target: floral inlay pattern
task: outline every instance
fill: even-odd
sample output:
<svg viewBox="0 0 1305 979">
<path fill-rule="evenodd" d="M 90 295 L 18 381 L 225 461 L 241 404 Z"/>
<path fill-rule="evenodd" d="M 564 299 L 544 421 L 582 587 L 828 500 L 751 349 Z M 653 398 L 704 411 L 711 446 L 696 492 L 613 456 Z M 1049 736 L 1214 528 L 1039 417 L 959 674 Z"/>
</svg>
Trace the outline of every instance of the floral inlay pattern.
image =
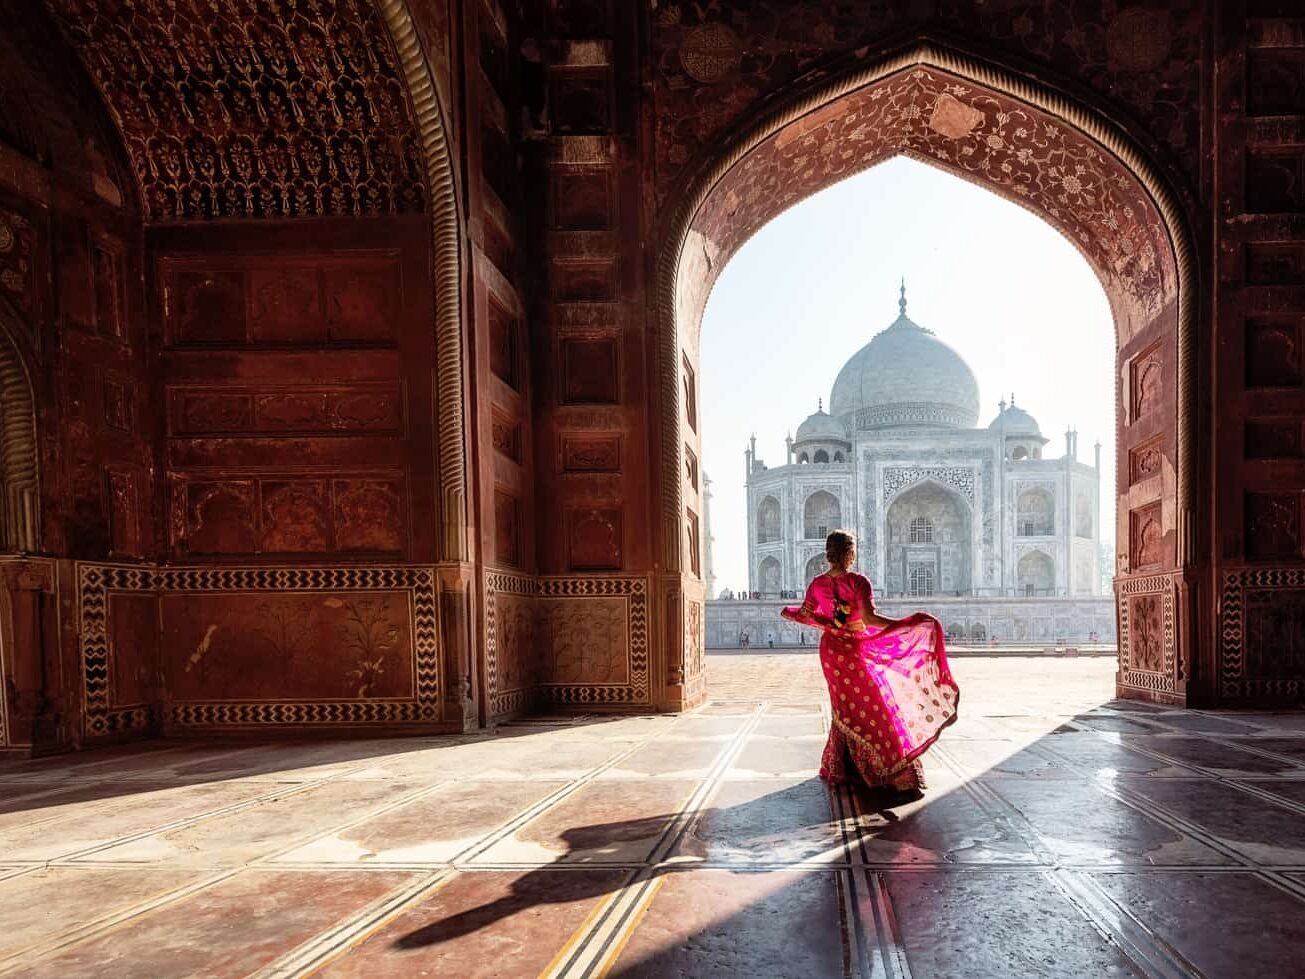
<svg viewBox="0 0 1305 979">
<path fill-rule="evenodd" d="M 320 215 L 353 215 L 421 211 L 424 197 L 414 122 L 390 39 L 374 5 L 366 0 L 280 0 L 252 5 L 235 0 L 143 0 L 137 3 L 105 3 L 94 0 L 48 0 L 54 14 L 80 54 L 116 118 L 141 189 L 149 221 Z"/>
<path fill-rule="evenodd" d="M 852 92 L 781 129 L 750 152 L 722 178 L 692 222 L 692 231 L 702 236 L 717 259 L 716 270 L 751 235 L 779 213 L 817 191 L 899 153 L 942 167 L 1024 205 L 1064 233 L 1094 266 L 1113 302 L 1122 340 L 1161 314 L 1176 296 L 1178 278 L 1172 245 L 1164 236 L 1162 223 L 1149 219 L 1156 206 L 1135 176 L 1104 149 L 1053 117 L 1019 101 L 977 87 L 934 67 L 914 67 Z"/>
</svg>

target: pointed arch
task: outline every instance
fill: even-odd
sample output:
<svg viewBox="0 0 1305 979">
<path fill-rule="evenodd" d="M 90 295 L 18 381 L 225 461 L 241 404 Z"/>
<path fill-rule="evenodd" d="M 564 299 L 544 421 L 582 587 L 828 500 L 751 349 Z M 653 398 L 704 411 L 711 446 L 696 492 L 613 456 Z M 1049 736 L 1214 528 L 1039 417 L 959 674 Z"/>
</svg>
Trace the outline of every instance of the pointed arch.
<svg viewBox="0 0 1305 979">
<path fill-rule="evenodd" d="M 378 7 L 392 38 L 412 104 L 425 171 L 428 205 L 433 237 L 433 275 L 435 299 L 437 435 L 441 512 L 443 523 L 441 558 L 447 561 L 465 561 L 470 558 L 467 525 L 468 476 L 466 461 L 466 397 L 464 389 L 464 368 L 462 272 L 462 238 L 454 167 L 447 131 L 446 114 L 442 108 L 429 59 L 420 43 L 408 0 L 377 0 Z"/>
<path fill-rule="evenodd" d="M 14 337 L 17 321 L 5 305 L 0 303 L 0 551 L 37 552 L 40 548 L 40 505 L 35 398 L 30 373 Z"/>
<path fill-rule="evenodd" d="M 747 237 L 779 212 L 819 189 L 805 189 L 761 215 L 755 204 L 740 208 L 738 196 L 721 190 L 728 175 L 769 141 L 798 138 L 837 119 L 840 100 L 916 68 L 932 69 L 952 77 L 956 83 L 1006 98 L 1054 121 L 1135 181 L 1155 227 L 1163 230 L 1165 253 L 1152 256 L 1165 280 L 1156 302 L 1173 313 L 1177 380 L 1174 449 L 1176 475 L 1174 564 L 1186 568 L 1193 558 L 1194 398 L 1195 265 L 1192 238 L 1177 196 L 1157 166 L 1131 135 L 1107 117 L 1028 76 L 932 41 L 922 40 L 827 82 L 774 109 L 766 110 L 721 152 L 697 171 L 664 228 L 656 281 L 660 365 L 658 395 L 660 471 L 661 551 L 667 569 L 678 570 L 682 563 L 679 542 L 681 439 L 679 435 L 679 354 L 687 330 L 696 330 L 716 276 Z M 706 207 L 719 190 L 723 215 L 743 228 L 729 242 L 714 241 L 701 221 Z M 1102 278 L 1119 323 L 1118 283 L 1107 282 L 1108 264 L 1100 254 L 1086 256 Z M 965 128 L 967 107 L 953 96 L 950 115 L 937 123 L 959 134 Z M 899 152 L 937 164 L 903 143 L 864 163 L 860 170 Z M 1012 193 L 1007 198 L 1030 208 L 1064 232 L 1065 226 Z M 1001 193 L 989 174 L 961 175 Z M 1081 237 L 1071 237 L 1077 247 L 1086 252 Z"/>
</svg>

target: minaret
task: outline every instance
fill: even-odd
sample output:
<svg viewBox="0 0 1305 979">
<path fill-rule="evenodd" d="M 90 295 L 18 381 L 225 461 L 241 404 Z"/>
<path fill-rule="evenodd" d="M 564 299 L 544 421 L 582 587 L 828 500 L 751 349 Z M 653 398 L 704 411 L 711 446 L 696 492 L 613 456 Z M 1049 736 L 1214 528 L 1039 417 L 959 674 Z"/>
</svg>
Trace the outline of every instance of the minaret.
<svg viewBox="0 0 1305 979">
<path fill-rule="evenodd" d="M 705 550 L 705 574 L 706 598 L 710 600 L 716 597 L 713 555 L 713 537 L 711 529 L 711 509 L 710 502 L 712 498 L 711 488 L 712 482 L 704 470 L 703 477 L 703 530 Z"/>
<path fill-rule="evenodd" d="M 755 453 L 755 434 L 750 440 L 749 448 L 745 449 L 745 483 L 750 483 L 751 476 L 753 472 Z"/>
<path fill-rule="evenodd" d="M 793 438 L 791 432 L 786 435 L 786 465 L 791 465 L 793 461 Z"/>
</svg>

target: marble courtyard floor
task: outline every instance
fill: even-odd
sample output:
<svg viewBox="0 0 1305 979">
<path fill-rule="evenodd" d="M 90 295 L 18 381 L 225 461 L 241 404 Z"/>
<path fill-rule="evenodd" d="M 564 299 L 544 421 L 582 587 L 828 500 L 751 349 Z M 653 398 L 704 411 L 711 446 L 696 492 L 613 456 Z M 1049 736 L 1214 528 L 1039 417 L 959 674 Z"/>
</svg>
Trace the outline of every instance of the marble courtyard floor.
<svg viewBox="0 0 1305 979">
<path fill-rule="evenodd" d="M 1111 659 L 957 659 L 962 719 L 926 759 L 932 788 L 921 802 L 886 811 L 873 795 L 828 791 L 814 776 L 827 719 L 813 653 L 712 654 L 712 703 L 686 716 L 547 719 L 504 726 L 495 737 L 261 744 L 166 741 L 40 761 L 0 763 L 0 973 L 30 976 L 579 976 L 1252 976 L 1298 976 L 1305 939 L 1305 714 L 1217 714 L 1167 710 L 1110 701 Z"/>
</svg>

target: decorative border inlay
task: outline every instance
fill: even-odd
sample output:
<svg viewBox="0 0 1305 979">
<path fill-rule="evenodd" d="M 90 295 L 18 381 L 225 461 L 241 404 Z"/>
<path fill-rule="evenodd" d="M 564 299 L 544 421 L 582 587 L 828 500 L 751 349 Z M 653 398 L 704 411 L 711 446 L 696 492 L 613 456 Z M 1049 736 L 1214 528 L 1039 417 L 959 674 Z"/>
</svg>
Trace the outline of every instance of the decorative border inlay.
<svg viewBox="0 0 1305 979">
<path fill-rule="evenodd" d="M 410 566 L 371 566 L 320 568 L 225 568 L 191 567 L 166 568 L 78 563 L 77 568 L 81 664 L 83 680 L 84 733 L 90 738 L 148 728 L 153 710 L 145 706 L 114 711 L 110 704 L 110 656 L 107 616 L 110 595 L 115 592 L 299 592 L 408 590 L 412 602 L 415 699 L 354 701 L 333 700 L 200 702 L 167 705 L 167 717 L 178 726 L 253 725 L 341 725 L 439 722 L 440 661 L 434 571 Z"/>
<path fill-rule="evenodd" d="M 529 706 L 531 690 L 527 689 L 499 692 L 498 657 L 498 613 L 497 598 L 500 593 L 512 594 L 533 597 L 538 594 L 538 582 L 534 577 L 503 571 L 486 570 L 484 578 L 485 613 L 485 644 L 486 654 L 485 677 L 487 712 L 490 720 L 521 711 Z"/>
<path fill-rule="evenodd" d="M 1218 625 L 1219 653 L 1217 667 L 1218 694 L 1221 698 L 1246 699 L 1269 697 L 1299 699 L 1305 691 L 1305 677 L 1266 679 L 1249 678 L 1245 676 L 1245 593 L 1248 588 L 1284 589 L 1305 589 L 1305 567 L 1243 569 L 1225 572 L 1221 581 Z"/>
<path fill-rule="evenodd" d="M 534 577 L 501 570 L 486 570 L 485 575 L 486 669 L 486 698 L 491 718 L 507 715 L 529 706 L 535 694 L 558 705 L 647 705 L 651 703 L 649 683 L 650 673 L 648 612 L 648 581 L 641 577 L 614 575 Z M 500 593 L 522 595 L 534 598 L 623 598 L 627 600 L 629 637 L 629 681 L 621 683 L 538 683 L 534 690 L 498 691 L 498 618 L 497 597 Z"/>
<path fill-rule="evenodd" d="M 1144 689 L 1177 696 L 1182 670 L 1177 656 L 1175 578 L 1166 574 L 1139 578 L 1117 579 L 1118 642 L 1121 683 L 1125 686 Z M 1129 604 L 1127 598 L 1146 594 L 1159 594 L 1162 600 L 1163 673 L 1130 669 L 1129 622 Z"/>
<path fill-rule="evenodd" d="M 552 702 L 568 705 L 646 705 L 650 703 L 649 672 L 648 581 L 641 577 L 605 575 L 601 576 L 540 577 L 538 597 L 627 597 L 629 613 L 629 682 L 621 684 L 542 684 L 546 695 Z"/>
</svg>

